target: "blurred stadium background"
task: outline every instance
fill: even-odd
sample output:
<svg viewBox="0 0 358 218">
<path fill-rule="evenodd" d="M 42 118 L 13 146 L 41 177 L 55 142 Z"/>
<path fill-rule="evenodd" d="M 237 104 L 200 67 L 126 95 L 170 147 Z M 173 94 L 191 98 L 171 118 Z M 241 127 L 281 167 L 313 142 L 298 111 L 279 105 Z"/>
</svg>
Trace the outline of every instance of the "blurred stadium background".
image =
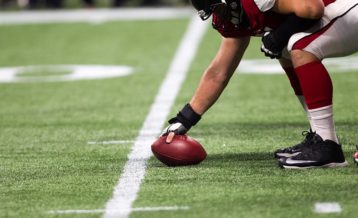
<svg viewBox="0 0 358 218">
<path fill-rule="evenodd" d="M 115 7 L 125 7 L 158 6 L 184 6 L 188 4 L 188 0 L 0 0 L 0 10 L 19 10 L 23 9 L 27 10 L 42 9 L 64 9 L 73 8 L 92 8 Z"/>
</svg>

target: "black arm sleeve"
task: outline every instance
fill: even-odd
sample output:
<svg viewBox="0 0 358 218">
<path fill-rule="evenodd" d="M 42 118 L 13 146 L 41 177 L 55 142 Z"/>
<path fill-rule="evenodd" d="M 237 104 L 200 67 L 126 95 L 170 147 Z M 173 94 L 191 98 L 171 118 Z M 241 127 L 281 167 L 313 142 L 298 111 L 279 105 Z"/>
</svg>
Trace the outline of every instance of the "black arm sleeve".
<svg viewBox="0 0 358 218">
<path fill-rule="evenodd" d="M 303 18 L 299 17 L 294 14 L 290 14 L 286 20 L 275 30 L 272 32 L 275 39 L 278 44 L 281 45 L 285 46 L 288 42 L 290 37 L 294 34 L 306 30 L 314 25 L 319 19 L 311 19 Z"/>
</svg>

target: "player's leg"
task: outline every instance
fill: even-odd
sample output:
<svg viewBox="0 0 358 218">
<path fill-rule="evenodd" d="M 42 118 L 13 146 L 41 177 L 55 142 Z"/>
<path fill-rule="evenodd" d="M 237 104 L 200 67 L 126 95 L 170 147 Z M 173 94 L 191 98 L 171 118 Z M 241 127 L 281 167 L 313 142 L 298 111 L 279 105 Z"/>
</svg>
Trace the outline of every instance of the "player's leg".
<svg viewBox="0 0 358 218">
<path fill-rule="evenodd" d="M 333 119 L 333 107 L 332 103 L 333 89 L 332 82 L 327 71 L 320 61 L 316 57 L 309 53 L 304 51 L 299 50 L 292 52 L 292 57 L 296 72 L 307 107 L 307 114 L 309 114 L 310 118 L 311 129 L 316 133 L 312 139 L 297 155 L 286 158 L 281 158 L 279 161 L 280 166 L 287 168 L 297 168 L 328 167 L 335 167 L 347 165 L 343 153 L 341 146 L 338 142 L 336 135 Z M 302 61 L 302 65 L 298 64 L 300 59 Z"/>
<path fill-rule="evenodd" d="M 334 167 L 337 166 L 343 166 L 347 165 L 341 147 L 338 143 L 335 131 L 333 119 L 332 101 L 333 91 L 332 82 L 326 68 L 322 65 L 321 60 L 326 57 L 343 56 L 358 51 L 358 43 L 352 44 L 356 39 L 358 32 L 357 28 L 350 28 L 358 25 L 358 7 L 352 6 L 349 10 L 334 19 L 318 31 L 308 34 L 300 40 L 296 41 L 291 52 L 291 56 L 293 63 L 305 100 L 307 107 L 307 111 L 311 118 L 311 127 L 322 138 L 314 142 L 310 148 L 293 157 L 280 160 L 280 165 L 286 168 L 308 168 L 320 166 Z"/>
<path fill-rule="evenodd" d="M 321 62 L 322 59 L 329 57 L 345 56 L 358 51 L 358 42 L 356 38 L 358 34 L 358 29 L 354 27 L 358 26 L 358 6 L 354 5 L 340 16 L 334 19 L 319 31 L 295 43 L 291 52 L 291 56 L 295 71 L 300 82 L 302 91 L 305 97 L 308 113 L 311 118 L 311 128 L 323 137 L 323 139 L 327 139 L 338 142 L 334 126 L 332 107 L 333 89 L 332 82 L 327 70 Z"/>
<path fill-rule="evenodd" d="M 295 71 L 300 82 L 302 90 L 307 107 L 307 113 L 310 118 L 311 129 L 318 134 L 325 140 L 331 140 L 338 143 L 333 118 L 333 108 L 332 104 L 333 94 L 333 85 L 329 73 L 319 59 L 314 55 L 308 52 L 301 50 L 293 50 L 291 53 L 293 62 L 295 67 Z"/>
<path fill-rule="evenodd" d="M 292 64 L 292 61 L 285 58 L 281 58 L 279 61 L 287 76 L 290 82 L 292 88 L 296 96 L 303 108 L 303 109 L 307 115 L 308 120 L 310 121 L 310 118 L 308 113 L 307 112 L 307 108 L 302 91 L 300 86 L 299 81 L 294 68 Z M 275 158 L 288 157 L 294 156 L 301 152 L 311 141 L 314 137 L 315 133 L 311 131 L 311 128 L 307 128 L 310 130 L 306 131 L 303 131 L 302 134 L 305 137 L 303 141 L 297 144 L 292 146 L 279 149 L 277 149 L 274 153 Z"/>
<path fill-rule="evenodd" d="M 358 42 L 356 39 L 358 33 L 358 29 L 354 27 L 358 26 L 358 6 L 352 0 L 352 6 L 347 6 L 347 11 L 336 17 L 330 17 L 332 13 L 327 13 L 325 18 L 331 21 L 317 31 L 295 42 L 291 53 L 291 57 L 304 94 L 311 125 L 312 130 L 321 135 L 323 139 L 329 139 L 338 142 L 333 121 L 332 103 L 333 89 L 332 82 L 328 72 L 321 62 L 322 59 L 329 57 L 345 56 L 358 51 Z"/>
</svg>

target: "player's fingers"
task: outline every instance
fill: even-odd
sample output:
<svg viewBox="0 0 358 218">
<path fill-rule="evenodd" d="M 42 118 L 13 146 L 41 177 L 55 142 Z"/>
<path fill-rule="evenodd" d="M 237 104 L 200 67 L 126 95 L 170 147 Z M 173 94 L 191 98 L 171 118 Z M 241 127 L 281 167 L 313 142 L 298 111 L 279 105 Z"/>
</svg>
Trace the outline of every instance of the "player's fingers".
<svg viewBox="0 0 358 218">
<path fill-rule="evenodd" d="M 175 135 L 175 133 L 173 132 L 169 132 L 169 133 L 166 139 L 166 143 L 169 143 L 167 144 L 171 143 Z"/>
</svg>

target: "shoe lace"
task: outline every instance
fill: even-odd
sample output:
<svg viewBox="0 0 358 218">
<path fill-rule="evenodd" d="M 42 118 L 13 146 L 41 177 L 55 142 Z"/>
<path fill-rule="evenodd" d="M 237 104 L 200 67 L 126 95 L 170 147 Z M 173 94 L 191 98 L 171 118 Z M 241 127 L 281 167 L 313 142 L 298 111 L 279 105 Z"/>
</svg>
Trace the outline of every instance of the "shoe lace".
<svg viewBox="0 0 358 218">
<path fill-rule="evenodd" d="M 300 143 L 289 148 L 290 149 L 298 149 L 302 147 L 304 147 L 311 143 L 314 138 L 314 137 L 316 134 L 316 132 L 314 132 L 310 129 L 309 131 L 304 131 L 300 134 L 305 137 L 303 141 Z"/>
<path fill-rule="evenodd" d="M 314 138 L 314 137 L 316 134 L 316 132 L 314 132 L 310 129 L 309 131 L 304 131 L 301 133 L 305 138 L 302 142 L 301 144 L 305 144 L 311 142 Z"/>
</svg>

